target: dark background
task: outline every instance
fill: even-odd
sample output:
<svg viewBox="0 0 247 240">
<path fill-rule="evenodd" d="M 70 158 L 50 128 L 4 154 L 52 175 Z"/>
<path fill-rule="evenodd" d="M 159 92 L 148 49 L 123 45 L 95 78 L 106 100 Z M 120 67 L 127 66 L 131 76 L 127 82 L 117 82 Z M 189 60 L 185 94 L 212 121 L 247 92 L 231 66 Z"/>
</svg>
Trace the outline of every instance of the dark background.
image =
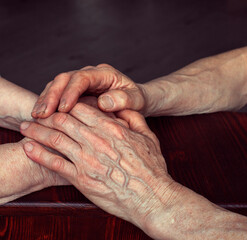
<svg viewBox="0 0 247 240">
<path fill-rule="evenodd" d="M 145 82 L 178 69 L 200 58 L 204 57 L 247 45 L 247 0 L 241 0 L 157 0 L 41 0 L 0 0 L 0 74 L 7 79 L 35 92 L 40 93 L 47 83 L 53 79 L 57 74 L 65 71 L 77 69 L 87 65 L 95 65 L 101 63 L 109 63 L 132 78 L 135 82 Z"/>
</svg>

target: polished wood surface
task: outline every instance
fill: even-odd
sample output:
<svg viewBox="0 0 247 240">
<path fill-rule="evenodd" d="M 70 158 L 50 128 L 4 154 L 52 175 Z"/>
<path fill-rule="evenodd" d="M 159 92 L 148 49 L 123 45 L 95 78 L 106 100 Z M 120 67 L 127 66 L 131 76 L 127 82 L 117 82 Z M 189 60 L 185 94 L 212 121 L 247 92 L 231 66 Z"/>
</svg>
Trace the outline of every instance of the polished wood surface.
<svg viewBox="0 0 247 240">
<path fill-rule="evenodd" d="M 199 115 L 181 117 L 170 117 L 148 118 L 148 124 L 157 135 L 160 141 L 162 150 L 168 166 L 168 170 L 174 179 L 206 197 L 213 202 L 232 211 L 247 215 L 247 194 L 246 190 L 247 180 L 247 113 L 217 113 L 213 114 Z M 140 230 L 131 224 L 126 222 L 103 211 L 94 205 L 72 186 L 52 187 L 23 197 L 0 207 L 0 239 L 7 239 L 111 239 L 151 239 Z M 1 143 L 17 141 L 22 138 L 20 134 L 9 130 L 1 129 L 0 134 Z"/>
</svg>

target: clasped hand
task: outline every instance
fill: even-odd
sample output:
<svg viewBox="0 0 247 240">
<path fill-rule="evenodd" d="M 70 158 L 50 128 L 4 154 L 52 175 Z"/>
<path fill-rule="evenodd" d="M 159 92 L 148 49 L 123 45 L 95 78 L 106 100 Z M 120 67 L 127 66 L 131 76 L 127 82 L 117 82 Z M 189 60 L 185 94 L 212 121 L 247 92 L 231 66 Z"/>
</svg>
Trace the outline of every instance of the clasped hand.
<svg viewBox="0 0 247 240">
<path fill-rule="evenodd" d="M 45 119 L 39 119 L 35 122 L 26 122 L 21 125 L 21 130 L 22 134 L 35 140 L 27 143 L 24 147 L 25 151 L 29 158 L 57 173 L 61 176 L 69 181 L 94 203 L 106 211 L 132 222 L 142 228 L 144 223 L 139 221 L 152 215 L 155 211 L 159 211 L 161 204 L 161 195 L 168 194 L 170 185 L 174 182 L 168 175 L 165 162 L 161 152 L 158 140 L 148 127 L 143 116 L 136 112 L 129 110 L 122 111 L 115 115 L 111 112 L 110 116 L 93 107 L 83 103 L 77 103 L 70 113 L 55 113 Z M 51 152 L 38 143 L 40 143 L 59 152 L 64 156 Z"/>
</svg>

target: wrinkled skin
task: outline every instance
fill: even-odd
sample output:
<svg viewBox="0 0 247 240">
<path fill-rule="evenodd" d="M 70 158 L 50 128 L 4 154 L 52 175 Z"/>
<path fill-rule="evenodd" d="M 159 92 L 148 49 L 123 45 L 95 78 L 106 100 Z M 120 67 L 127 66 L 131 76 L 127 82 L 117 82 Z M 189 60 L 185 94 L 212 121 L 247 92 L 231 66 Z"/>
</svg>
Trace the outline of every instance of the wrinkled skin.
<svg viewBox="0 0 247 240">
<path fill-rule="evenodd" d="M 107 112 L 113 112 L 125 109 L 131 109 L 139 112 L 146 116 L 181 115 L 197 114 L 239 109 L 247 103 L 247 70 L 246 66 L 247 56 L 247 48 L 245 47 L 214 56 L 205 58 L 197 61 L 177 71 L 165 76 L 163 76 L 143 84 L 138 84 L 111 66 L 106 64 L 101 64 L 95 67 L 91 66 L 86 67 L 79 70 L 60 74 L 51 82 L 47 86 L 39 98 L 32 112 L 32 116 L 36 118 L 44 118 L 50 116 L 57 108 L 61 112 L 69 112 L 77 102 L 78 98 L 84 93 L 92 93 L 98 95 L 98 105 L 101 110 Z"/>
<path fill-rule="evenodd" d="M 16 143 L 12 143 L 4 144 L 0 145 L 0 151 L 1 159 L 0 159 L 2 171 L 0 171 L 0 180 L 1 184 L 0 195 L 0 204 L 5 203 L 20 197 L 32 192 L 37 191 L 50 186 L 65 185 L 69 185 L 70 183 L 56 173 L 30 160 L 25 153 L 23 149 L 23 145 L 31 139 L 25 138 L 20 141 Z"/>
<path fill-rule="evenodd" d="M 173 181 L 167 173 L 165 161 L 161 154 L 157 139 L 147 126 L 142 116 L 138 113 L 127 110 L 118 113 L 117 117 L 123 118 L 121 123 L 117 118 L 112 119 L 93 107 L 80 103 L 70 111 L 71 115 L 63 113 L 56 113 L 45 119 L 39 119 L 37 123 L 25 123 L 21 124 L 23 134 L 37 141 L 62 153 L 65 157 L 54 154 L 44 149 L 41 145 L 34 141 L 24 146 L 27 156 L 38 163 L 57 173 L 77 187 L 81 192 L 97 205 L 106 211 L 131 222 L 139 227 L 151 237 L 157 239 L 215 239 L 245 239 L 247 230 L 246 217 L 226 211 L 211 203 L 201 196 Z"/>
<path fill-rule="evenodd" d="M 36 123 L 23 123 L 21 133 L 45 145 L 58 151 L 71 160 L 71 162 L 59 156 L 48 151 L 36 142 L 25 146 L 25 150 L 28 156 L 36 162 L 61 175 L 75 186 L 93 202 L 108 212 L 123 218 L 141 227 L 145 223 L 140 222 L 140 218 L 145 219 L 160 209 L 162 196 L 166 194 L 166 200 L 168 203 L 172 194 L 171 187 L 174 183 L 167 173 L 165 161 L 161 153 L 158 140 L 148 127 L 143 117 L 138 113 L 128 110 L 118 113 L 118 116 L 125 120 L 128 124 L 129 128 L 116 120 L 110 118 L 100 111 L 92 107 L 82 103 L 78 103 L 70 112 L 70 114 L 60 113 L 55 113 L 46 119 L 38 119 Z"/>
<path fill-rule="evenodd" d="M 85 67 L 79 70 L 59 74 L 53 81 L 49 82 L 37 101 L 33 109 L 32 114 L 33 118 L 45 118 L 51 115 L 57 108 L 61 112 L 69 112 L 74 106 L 83 93 L 91 93 L 99 96 L 98 105 L 101 110 L 108 112 L 112 112 L 129 108 L 138 111 L 144 108 L 144 98 L 141 86 L 135 83 L 129 78 L 108 64 L 101 64 L 95 67 L 91 66 Z"/>
</svg>

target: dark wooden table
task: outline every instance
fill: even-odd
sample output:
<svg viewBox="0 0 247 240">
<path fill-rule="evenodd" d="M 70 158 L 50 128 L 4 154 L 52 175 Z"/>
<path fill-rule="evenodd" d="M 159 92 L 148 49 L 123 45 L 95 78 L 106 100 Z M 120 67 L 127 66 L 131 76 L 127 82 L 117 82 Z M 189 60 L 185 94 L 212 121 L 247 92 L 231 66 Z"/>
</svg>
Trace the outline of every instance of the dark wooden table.
<svg viewBox="0 0 247 240">
<path fill-rule="evenodd" d="M 145 82 L 176 70 L 197 59 L 247 45 L 247 7 L 246 0 L 218 0 L 212 1 L 184 0 L 133 0 L 129 1 L 113 0 L 106 1 L 96 0 L 0 0 L 0 74 L 19 85 L 39 94 L 48 82 L 58 73 L 104 62 L 111 64 L 138 82 Z M 246 194 L 247 176 L 247 115 L 238 113 L 217 113 L 217 114 L 183 117 L 168 117 L 148 119 L 149 125 L 160 139 L 163 153 L 167 161 L 169 172 L 176 180 L 203 195 L 212 201 L 231 210 L 247 215 L 247 198 Z M 150 239 L 134 226 L 101 210 L 91 203 L 73 187 L 53 187 L 29 195 L 0 207 L 0 239 L 47 239 Z M 0 129 L 1 143 L 18 141 L 22 136 L 9 130 Z"/>
<path fill-rule="evenodd" d="M 167 162 L 169 172 L 174 179 L 206 197 L 213 202 L 235 212 L 247 215 L 247 114 L 243 113 L 215 113 L 217 114 L 200 115 L 181 117 L 170 117 L 148 118 L 148 124 L 157 135 L 160 140 L 163 153 Z M 90 202 L 78 191 L 73 187 L 52 187 L 29 195 L 4 205 L 0 207 L 0 239 L 40 239 L 52 240 L 85 239 L 151 239 L 140 230 L 131 224 L 103 211 Z M 0 128 L 0 135 L 1 143 L 17 141 L 23 137 L 15 132 Z"/>
</svg>

